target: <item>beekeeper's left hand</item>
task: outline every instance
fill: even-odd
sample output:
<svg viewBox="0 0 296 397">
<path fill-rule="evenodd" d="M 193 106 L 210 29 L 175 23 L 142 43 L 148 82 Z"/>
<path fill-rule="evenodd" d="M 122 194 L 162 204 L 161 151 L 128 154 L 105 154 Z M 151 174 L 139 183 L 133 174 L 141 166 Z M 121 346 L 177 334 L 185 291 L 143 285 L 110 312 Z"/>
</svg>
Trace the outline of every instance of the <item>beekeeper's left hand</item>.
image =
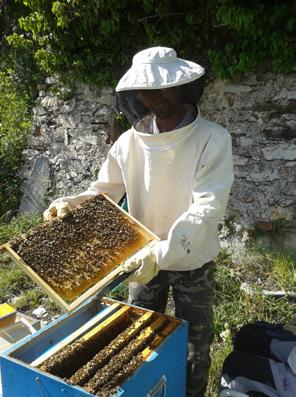
<svg viewBox="0 0 296 397">
<path fill-rule="evenodd" d="M 156 257 L 153 251 L 151 246 L 147 246 L 142 249 L 126 261 L 122 266 L 122 272 L 133 272 L 128 279 L 129 282 L 136 282 L 140 284 L 146 284 L 156 276 L 159 272 L 159 268 L 156 261 Z"/>
</svg>

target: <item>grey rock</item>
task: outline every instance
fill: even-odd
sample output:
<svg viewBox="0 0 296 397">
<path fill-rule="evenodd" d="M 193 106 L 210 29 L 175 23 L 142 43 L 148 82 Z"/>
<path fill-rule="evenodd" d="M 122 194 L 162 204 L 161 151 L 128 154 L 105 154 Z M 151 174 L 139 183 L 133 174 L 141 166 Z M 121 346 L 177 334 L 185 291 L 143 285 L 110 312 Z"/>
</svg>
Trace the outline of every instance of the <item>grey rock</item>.
<svg viewBox="0 0 296 397">
<path fill-rule="evenodd" d="M 286 143 L 282 143 L 275 146 L 272 146 L 262 149 L 262 152 L 265 160 L 286 160 L 290 161 L 292 160 L 296 160 L 296 144 L 291 143 L 291 144 Z"/>
<path fill-rule="evenodd" d="M 247 165 L 248 161 L 248 159 L 246 158 L 241 157 L 237 155 L 233 155 L 233 164 L 236 165 L 243 165 L 241 166 Z"/>
<path fill-rule="evenodd" d="M 275 100 L 282 99 L 286 99 L 288 96 L 288 90 L 286 88 L 282 88 L 274 97 Z"/>
<path fill-rule="evenodd" d="M 45 108 L 57 107 L 61 102 L 55 97 L 49 96 L 45 96 L 41 99 L 40 104 L 41 106 Z"/>
<path fill-rule="evenodd" d="M 76 123 L 72 115 L 63 114 L 59 114 L 61 115 L 58 115 L 58 120 L 59 124 L 65 128 L 74 128 L 76 127 Z"/>
<path fill-rule="evenodd" d="M 261 172 L 254 172 L 250 173 L 247 177 L 247 180 L 252 181 L 259 181 L 257 182 L 264 181 L 273 181 L 276 179 L 280 179 L 280 176 L 277 170 L 265 170 Z"/>
<path fill-rule="evenodd" d="M 251 74 L 243 78 L 242 79 L 240 82 L 241 84 L 246 85 L 255 85 L 258 83 L 257 76 L 255 74 Z"/>
<path fill-rule="evenodd" d="M 42 214 L 46 206 L 44 200 L 47 189 L 49 185 L 49 179 L 50 171 L 48 159 L 44 156 L 40 156 L 35 160 L 31 171 L 29 176 L 27 180 L 22 183 L 21 189 L 23 194 L 19 209 L 20 214 L 28 213 L 33 214 Z"/>
<path fill-rule="evenodd" d="M 76 100 L 77 99 L 73 98 L 72 99 L 66 102 L 60 107 L 59 112 L 62 113 L 69 113 L 73 111 L 76 104 Z"/>
<path fill-rule="evenodd" d="M 296 100 L 296 90 L 292 91 L 288 91 L 288 94 L 287 99 L 290 100 Z"/>
<path fill-rule="evenodd" d="M 251 285 L 246 282 L 243 282 L 240 286 L 240 290 L 247 294 L 248 295 L 253 295 L 257 292 L 256 291 Z"/>
<path fill-rule="evenodd" d="M 88 135 L 84 136 L 81 136 L 79 139 L 83 142 L 91 145 L 95 145 L 96 146 L 98 142 L 98 137 L 95 135 Z"/>
<path fill-rule="evenodd" d="M 94 113 L 93 118 L 93 122 L 98 123 L 107 123 L 110 116 L 110 112 L 109 112 L 107 107 L 103 106 Z"/>
<path fill-rule="evenodd" d="M 40 106 L 36 107 L 33 110 L 34 115 L 40 116 L 45 115 L 47 114 L 47 110 L 44 108 Z"/>
<path fill-rule="evenodd" d="M 47 314 L 47 310 L 44 307 L 40 306 L 39 307 L 33 310 L 32 313 L 32 314 L 38 318 L 42 318 L 43 317 Z"/>
<path fill-rule="evenodd" d="M 243 137 L 239 137 L 237 141 L 239 146 L 245 147 L 252 146 L 253 146 L 254 142 L 254 138 L 253 140 L 252 137 L 251 137 L 241 136 Z"/>
<path fill-rule="evenodd" d="M 98 102 L 102 105 L 106 105 L 110 106 L 114 105 L 115 101 L 114 102 L 114 97 L 111 95 L 105 95 L 101 97 L 100 97 Z"/>
<path fill-rule="evenodd" d="M 45 79 L 45 83 L 49 85 L 53 85 L 58 84 L 58 80 L 56 78 L 52 77 L 48 77 Z"/>
<path fill-rule="evenodd" d="M 250 86 L 242 84 L 235 84 L 237 85 L 231 84 L 226 84 L 224 90 L 225 88 L 225 92 L 228 93 L 240 94 L 241 93 L 249 92 L 253 89 Z"/>
<path fill-rule="evenodd" d="M 102 96 L 107 95 L 113 95 L 114 93 L 114 89 L 110 87 L 103 87 L 101 90 L 101 94 Z"/>
<path fill-rule="evenodd" d="M 292 168 L 296 167 L 296 162 L 292 161 L 288 161 L 290 162 L 286 162 L 284 166 L 290 168 L 291 167 Z"/>
</svg>

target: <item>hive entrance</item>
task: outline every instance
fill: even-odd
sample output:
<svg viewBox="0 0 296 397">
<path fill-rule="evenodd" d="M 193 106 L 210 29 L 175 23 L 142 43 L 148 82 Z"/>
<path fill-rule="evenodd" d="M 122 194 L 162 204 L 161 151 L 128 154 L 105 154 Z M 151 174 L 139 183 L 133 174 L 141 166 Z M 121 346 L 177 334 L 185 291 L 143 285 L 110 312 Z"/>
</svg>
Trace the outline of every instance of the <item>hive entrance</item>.
<svg viewBox="0 0 296 397">
<path fill-rule="evenodd" d="M 156 237 L 140 224 L 132 218 L 105 196 L 100 194 L 82 204 L 79 208 L 75 209 L 69 217 L 63 220 L 58 219 L 39 225 L 24 235 L 14 240 L 10 243 L 13 259 L 17 256 L 23 261 L 62 298 L 67 302 L 71 302 L 96 283 L 117 266 Z"/>
<path fill-rule="evenodd" d="M 120 309 L 109 318 L 78 339 L 72 342 L 39 365 L 39 369 L 64 379 L 67 383 L 80 386 L 90 393 L 101 397 L 110 396 L 116 391 L 117 387 L 137 369 L 147 357 L 175 328 L 179 324 L 178 320 L 153 312 L 146 312 L 123 304 Z"/>
</svg>

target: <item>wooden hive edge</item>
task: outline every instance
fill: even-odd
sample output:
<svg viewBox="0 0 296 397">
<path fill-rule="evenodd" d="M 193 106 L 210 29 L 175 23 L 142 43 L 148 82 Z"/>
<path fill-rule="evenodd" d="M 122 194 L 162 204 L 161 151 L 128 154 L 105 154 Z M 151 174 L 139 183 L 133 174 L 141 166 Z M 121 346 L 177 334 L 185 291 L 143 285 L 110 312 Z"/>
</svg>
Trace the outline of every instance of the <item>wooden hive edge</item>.
<svg viewBox="0 0 296 397">
<path fill-rule="evenodd" d="M 166 339 L 169 334 L 171 334 L 178 324 L 176 322 L 172 322 L 166 326 L 161 332 L 159 336 L 158 334 L 153 340 L 149 346 L 145 348 L 142 352 L 142 356 L 145 361 L 162 342 Z"/>
<path fill-rule="evenodd" d="M 109 317 L 101 323 L 90 330 L 87 334 L 83 335 L 80 339 L 83 341 L 89 341 L 101 335 L 101 334 L 109 331 L 111 327 L 112 327 L 127 317 L 130 307 L 128 306 L 123 306 L 123 307 Z"/>
<path fill-rule="evenodd" d="M 58 304 L 64 311 L 69 311 L 69 305 L 50 287 L 32 268 L 24 262 L 12 248 L 8 242 L 1 247 L 3 252 L 4 252 L 19 266 L 20 266 L 23 271 L 35 282 L 54 300 L 54 302 Z"/>
<path fill-rule="evenodd" d="M 121 305 L 120 303 L 114 303 L 104 311 L 99 313 L 73 332 L 69 336 L 53 346 L 53 347 L 40 356 L 32 362 L 30 364 L 31 366 L 36 367 L 40 365 L 47 359 L 53 355 L 58 353 L 61 349 L 73 342 L 79 338 L 80 338 L 83 333 L 88 331 L 91 327 L 96 326 L 97 323 L 102 320 L 103 317 L 113 313 L 115 309 L 117 311 L 120 309 Z"/>
<path fill-rule="evenodd" d="M 128 315 L 127 311 L 131 309 L 128 305 L 124 307 L 129 309 L 127 310 L 127 309 L 122 313 L 116 313 L 107 320 L 106 320 L 105 324 L 103 323 L 98 326 L 82 337 L 82 340 L 87 340 L 93 337 L 94 336 L 98 336 L 99 333 L 103 331 L 105 332 L 110 327 L 115 325 L 117 321 L 121 319 L 123 314 Z M 133 327 L 129 334 L 131 336 L 137 333 L 139 328 L 144 324 L 150 320 L 152 318 L 153 314 L 152 312 L 148 312 L 143 315 L 138 319 L 134 322 Z"/>
</svg>

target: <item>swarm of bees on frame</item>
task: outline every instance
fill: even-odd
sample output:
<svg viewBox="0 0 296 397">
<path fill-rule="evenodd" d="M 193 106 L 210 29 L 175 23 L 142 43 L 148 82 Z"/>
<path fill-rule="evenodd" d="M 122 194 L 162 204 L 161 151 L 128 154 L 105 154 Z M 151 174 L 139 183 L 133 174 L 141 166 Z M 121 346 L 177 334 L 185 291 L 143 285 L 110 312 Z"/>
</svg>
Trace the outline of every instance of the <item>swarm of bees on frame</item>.
<svg viewBox="0 0 296 397">
<path fill-rule="evenodd" d="M 24 235 L 12 240 L 10 244 L 12 248 L 26 264 L 30 267 L 56 291 L 63 291 L 70 296 L 84 284 L 92 285 L 98 280 L 106 267 L 118 264 L 142 247 L 146 242 L 144 236 L 127 216 L 103 195 L 97 195 L 83 203 L 80 207 L 75 209 L 70 216 L 63 220 L 57 219 L 39 225 Z"/>
<path fill-rule="evenodd" d="M 168 324 L 169 320 L 164 316 L 154 315 L 141 324 L 141 326 L 134 328 L 134 323 L 129 323 L 125 324 L 123 329 L 116 327 L 117 331 L 117 335 L 112 339 L 107 340 L 105 345 L 98 348 L 93 340 L 76 340 L 48 359 L 38 367 L 41 370 L 64 379 L 68 384 L 81 386 L 91 394 L 103 397 L 110 397 L 116 393 L 117 389 L 123 381 L 133 374 L 138 367 L 143 363 L 143 358 L 142 354 L 143 350 L 151 344 Z M 153 327 L 153 331 L 148 330 L 152 323 L 158 325 Z"/>
</svg>

